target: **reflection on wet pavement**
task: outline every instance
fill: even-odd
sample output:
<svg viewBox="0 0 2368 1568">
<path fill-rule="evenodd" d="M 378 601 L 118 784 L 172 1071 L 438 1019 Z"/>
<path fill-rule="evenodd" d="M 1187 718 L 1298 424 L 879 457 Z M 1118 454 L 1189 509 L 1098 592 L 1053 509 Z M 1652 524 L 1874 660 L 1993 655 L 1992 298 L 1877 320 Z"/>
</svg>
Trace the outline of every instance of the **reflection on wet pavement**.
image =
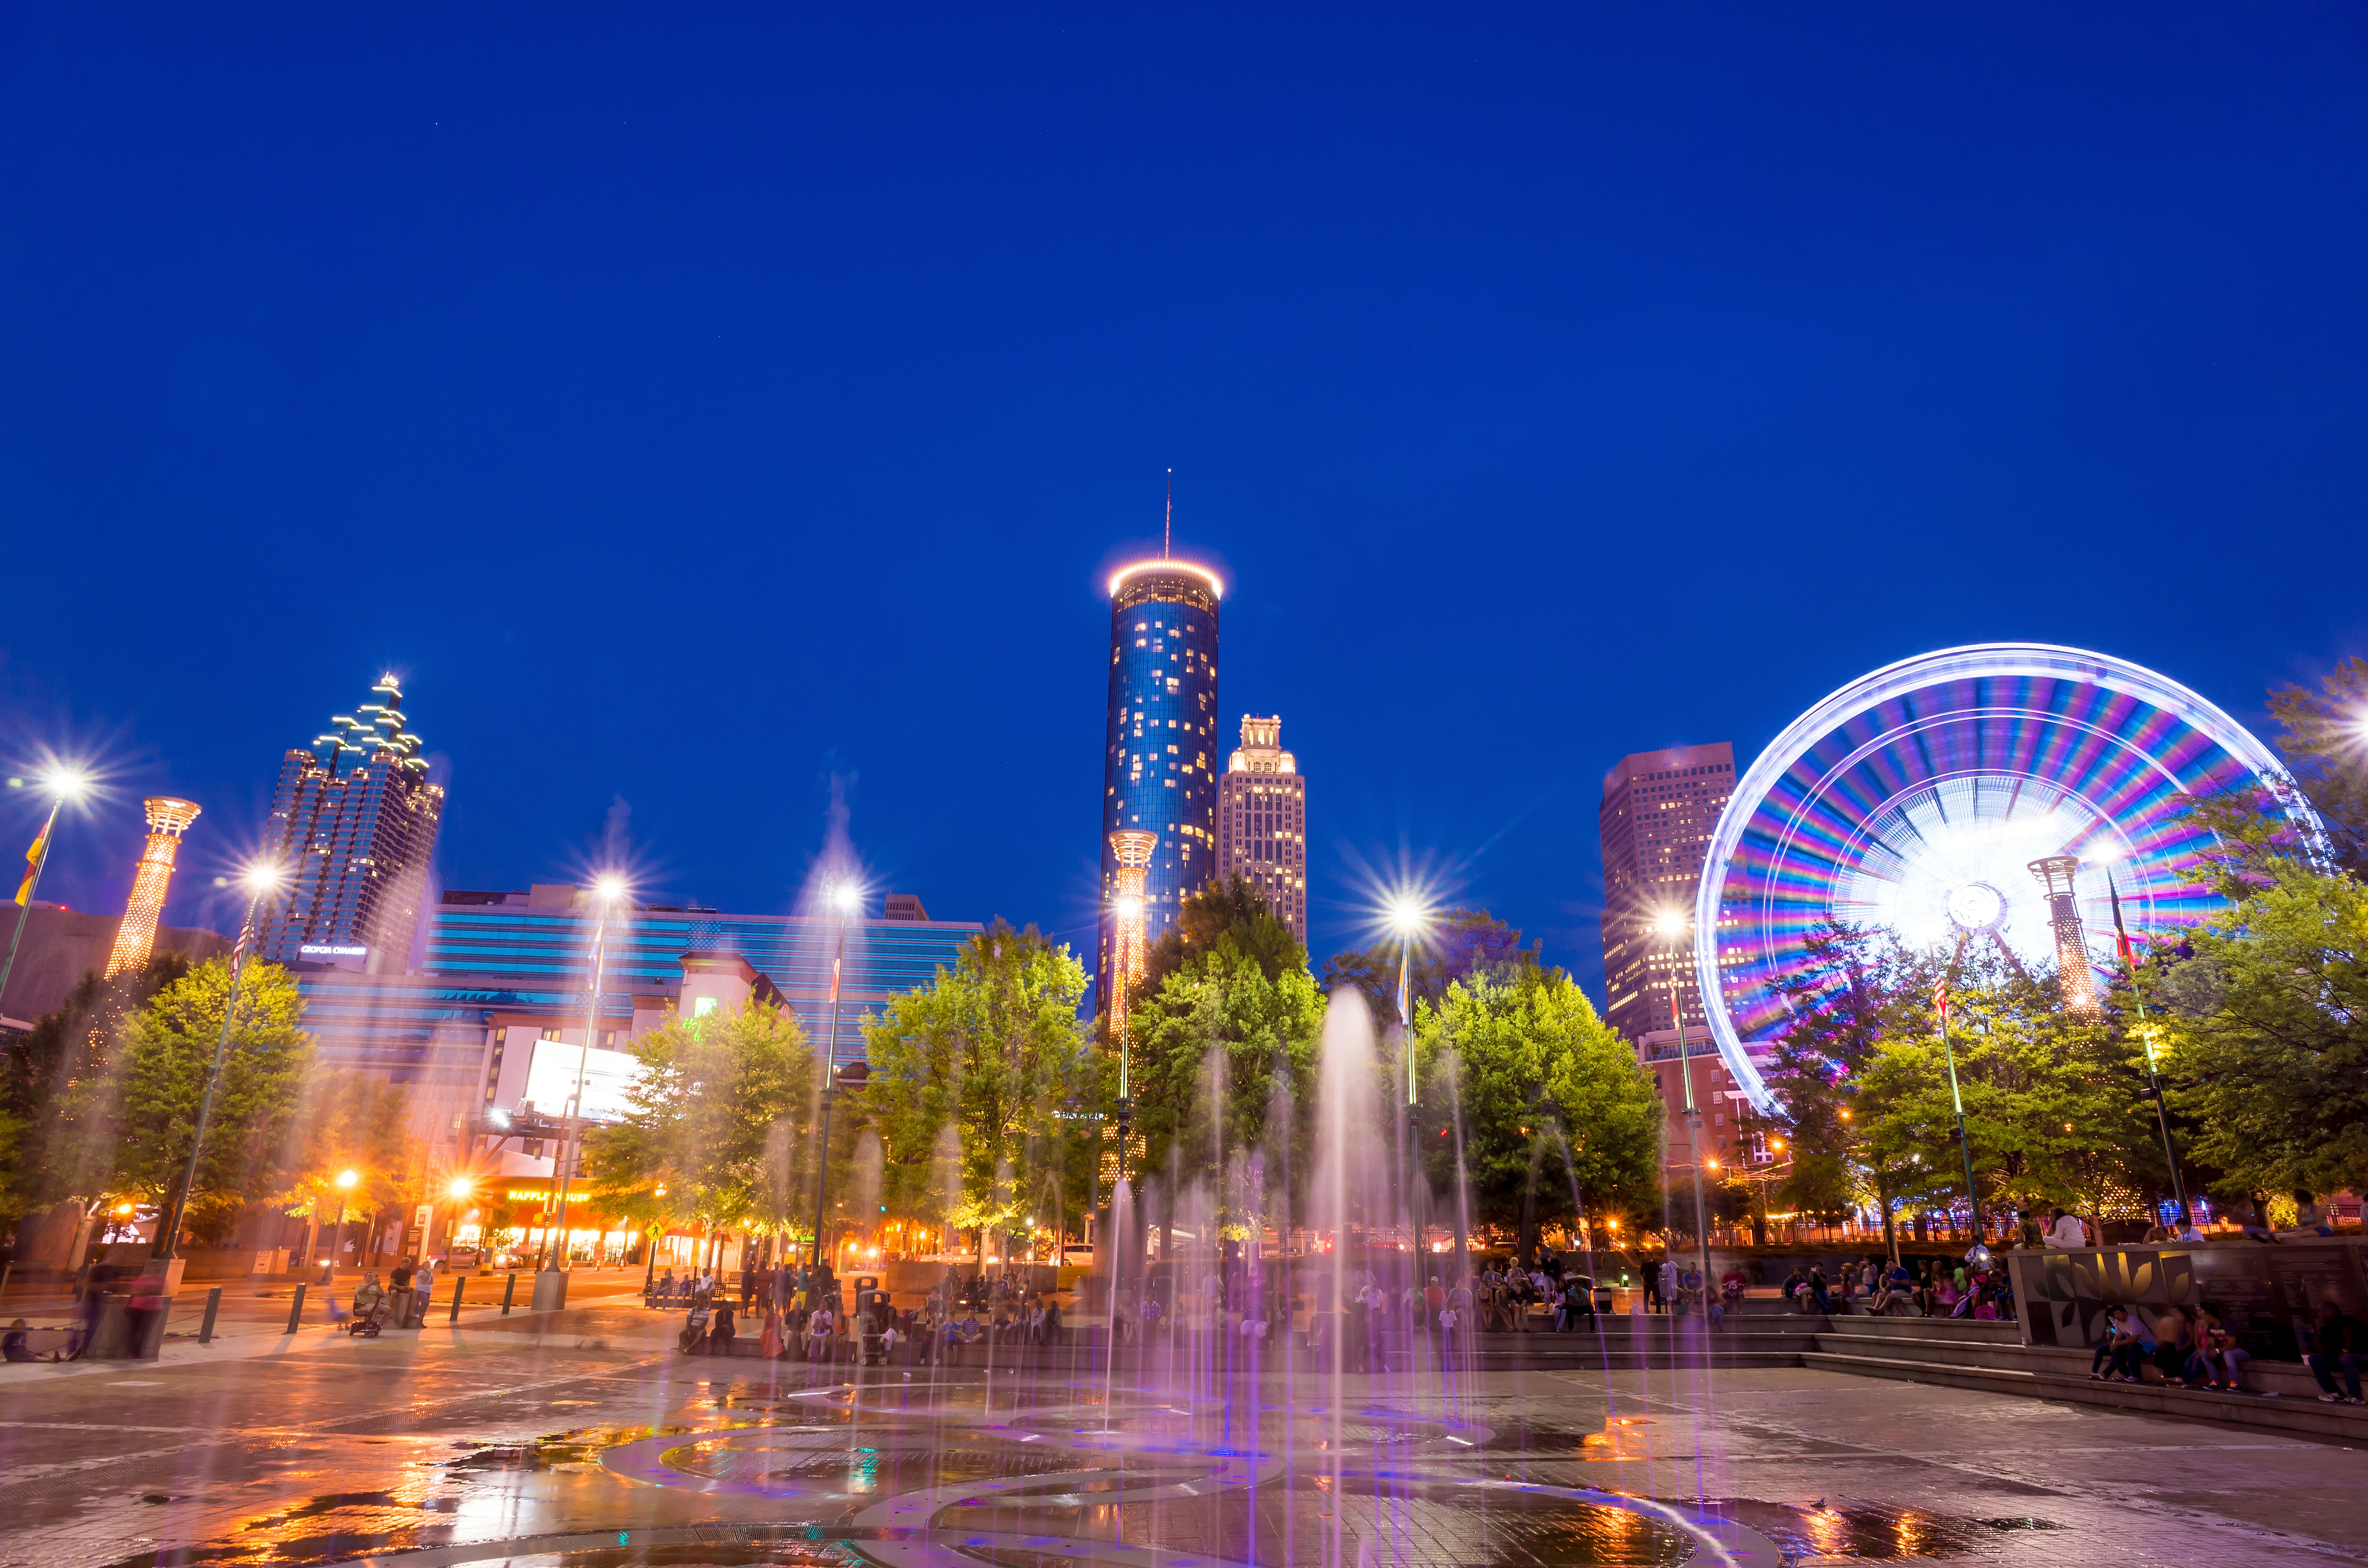
<svg viewBox="0 0 2368 1568">
<path fill-rule="evenodd" d="M 2157 1422 L 2082 1423 L 2102 1445 L 2072 1460 L 2034 1427 L 2046 1407 L 1923 1388 L 1912 1394 L 1919 1411 L 1965 1404 L 1953 1449 L 1982 1450 L 1985 1468 L 1877 1449 L 1897 1423 L 1861 1382 L 1796 1371 L 1725 1377 L 1712 1415 L 1660 1389 L 1503 1373 L 1458 1394 L 1348 1388 L 1338 1406 L 1310 1396 L 1309 1383 L 1111 1391 L 1054 1378 L 867 1379 L 860 1386 L 809 1381 L 803 1368 L 756 1366 L 732 1378 L 607 1327 L 542 1338 L 508 1331 L 416 1355 L 367 1381 L 335 1354 L 161 1371 L 139 1388 L 14 1384 L 0 1426 L 0 1562 L 31 1568 L 302 1567 L 372 1557 L 379 1567 L 871 1562 L 878 1568 L 1151 1568 L 1140 1547 L 1205 1568 L 1663 1564 L 1710 1560 L 1698 1535 L 1721 1520 L 1773 1543 L 1764 1567 L 1920 1560 L 2063 1565 L 2133 1562 L 2293 1562 L 2314 1543 L 2236 1517 L 2146 1515 L 2060 1483 L 2130 1447 L 2149 1471 L 2182 1462 L 2190 1498 L 2201 1475 L 2268 1494 L 2306 1474 L 2340 1498 L 2357 1495 L 2356 1456 Z"/>
</svg>

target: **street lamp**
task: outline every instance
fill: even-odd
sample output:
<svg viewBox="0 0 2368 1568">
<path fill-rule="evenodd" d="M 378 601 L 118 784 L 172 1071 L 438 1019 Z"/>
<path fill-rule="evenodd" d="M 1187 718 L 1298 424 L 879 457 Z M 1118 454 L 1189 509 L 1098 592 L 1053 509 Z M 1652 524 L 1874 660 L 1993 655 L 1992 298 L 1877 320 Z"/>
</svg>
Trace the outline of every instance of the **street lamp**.
<svg viewBox="0 0 2368 1568">
<path fill-rule="evenodd" d="M 567 1194 L 578 1153 L 583 1093 L 588 1068 L 588 1053 L 596 1035 L 605 958 L 605 929 L 610 910 L 627 891 L 624 880 L 613 873 L 596 877 L 591 892 L 596 912 L 586 1025 L 574 1093 L 569 1101 L 555 1190 L 556 1204 L 554 1219 L 562 1238 L 557 1256 L 549 1257 L 547 1272 L 560 1272 L 564 1263 L 573 1267 L 567 1242 Z M 552 1225 L 546 1223 L 543 1244 L 546 1254 L 550 1252 Z"/>
<path fill-rule="evenodd" d="M 826 1034 L 826 1061 L 822 1090 L 822 1113 L 816 1188 L 814 1231 L 811 1267 L 818 1268 L 822 1263 L 824 1210 L 826 1189 L 830 1117 L 837 1078 L 836 1047 L 843 967 L 848 924 L 860 906 L 861 889 L 852 881 L 840 882 L 828 893 L 829 902 L 839 913 L 839 924 L 832 971 Z"/>
<path fill-rule="evenodd" d="M 1397 994 L 1397 1004 L 1403 1048 L 1406 1060 L 1406 1104 L 1411 1107 L 1417 1104 L 1417 1084 L 1410 1005 L 1410 958 L 1412 939 L 1429 926 L 1429 913 L 1409 895 L 1401 894 L 1390 901 L 1389 924 L 1401 938 L 1401 969 Z"/>
<path fill-rule="evenodd" d="M 15 900 L 20 906 L 6 960 L 0 962 L 0 996 L 4 994 L 37 888 L 50 852 L 55 824 L 63 805 L 71 801 L 79 801 L 89 790 L 88 777 L 72 767 L 54 770 L 40 781 L 52 794 L 52 805 L 43 827 L 27 854 L 28 868 Z"/>
<path fill-rule="evenodd" d="M 1697 1233 L 1702 1277 L 1707 1292 L 1711 1278 L 1707 1244 L 1707 1210 L 1702 1176 L 1704 1157 L 1702 1146 L 1702 1113 L 1695 1101 L 1691 1074 L 1691 1059 L 1687 1052 L 1681 988 L 1679 982 L 1680 944 L 1690 924 L 1681 911 L 1665 909 L 1656 919 L 1656 926 L 1672 943 L 1668 979 L 1680 1072 L 1684 1088 L 1684 1118 L 1689 1131 L 1692 1181 L 1697 1210 Z"/>
<path fill-rule="evenodd" d="M 350 1194 L 359 1180 L 359 1173 L 349 1168 L 340 1173 L 335 1179 L 339 1197 L 336 1219 L 332 1227 L 329 1241 L 329 1253 L 324 1270 L 324 1280 L 333 1278 L 345 1214 Z"/>
<path fill-rule="evenodd" d="M 287 881 L 285 869 L 276 861 L 259 861 L 246 869 L 237 880 L 249 892 L 247 908 L 241 927 L 224 1006 L 222 1021 L 195 1127 L 184 1177 L 165 1213 L 160 1216 L 159 1231 L 152 1248 L 152 1258 L 173 1259 L 190 1192 L 194 1186 L 212 1107 L 216 1097 L 251 946 L 249 939 L 262 901 Z"/>
</svg>

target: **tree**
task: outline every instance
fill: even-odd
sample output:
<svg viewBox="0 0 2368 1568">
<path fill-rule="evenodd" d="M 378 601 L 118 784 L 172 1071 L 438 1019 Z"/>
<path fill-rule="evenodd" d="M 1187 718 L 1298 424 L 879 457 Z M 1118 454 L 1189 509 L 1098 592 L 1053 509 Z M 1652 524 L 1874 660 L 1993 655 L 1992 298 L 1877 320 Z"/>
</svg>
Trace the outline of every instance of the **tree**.
<svg viewBox="0 0 2368 1568">
<path fill-rule="evenodd" d="M 2368 876 L 2368 731 L 2363 731 L 2362 715 L 2368 715 L 2368 660 L 2355 655 L 2336 665 L 2316 692 L 2290 685 L 2270 691 L 2268 705 L 2283 729 L 2275 743 L 2290 762 L 2302 790 L 2327 826 L 2340 867 L 2361 876 Z"/>
<path fill-rule="evenodd" d="M 816 1063 L 792 1012 L 754 999 L 744 1006 L 686 1018 L 675 1013 L 631 1043 L 640 1070 L 617 1122 L 587 1131 L 584 1142 L 591 1200 L 614 1214 L 645 1223 L 662 1218 L 694 1221 L 713 1235 L 724 1228 L 764 1223 L 783 1227 L 795 1212 L 791 1169 L 797 1149 L 807 1144 L 818 1096 Z"/>
<path fill-rule="evenodd" d="M 1513 972 L 1542 970 L 1542 938 L 1528 948 L 1521 947 L 1521 932 L 1486 912 L 1453 909 L 1415 939 L 1408 974 L 1410 1002 L 1440 1003 L 1451 983 L 1476 975 L 1501 979 Z M 1345 985 L 1362 993 L 1375 1020 L 1396 1019 L 1398 979 L 1405 942 L 1392 938 L 1367 949 L 1343 952 L 1327 960 L 1319 986 L 1327 994 Z"/>
<path fill-rule="evenodd" d="M 290 1211 L 308 1213 L 317 1220 L 342 1208 L 348 1218 L 372 1216 L 404 1205 L 412 1162 L 409 1132 L 410 1092 L 364 1072 L 314 1072 L 304 1086 L 295 1119 L 302 1151 L 290 1163 L 291 1181 L 274 1199 Z M 356 1174 L 357 1183 L 350 1189 L 337 1186 L 337 1177 L 348 1169 Z"/>
<path fill-rule="evenodd" d="M 203 1234 L 220 1231 L 240 1205 L 285 1191 L 302 1145 L 295 1120 L 301 1094 L 313 1060 L 313 1040 L 299 1027 L 305 1004 L 290 974 L 276 965 L 249 960 L 241 973 L 218 1085 L 188 1202 L 188 1223 Z M 162 989 L 127 1021 L 119 1083 L 87 1083 L 78 1091 L 85 1106 L 97 1106 L 111 1088 L 120 1113 L 113 1149 L 113 1191 L 136 1191 L 169 1213 L 186 1176 L 197 1121 L 223 1029 L 233 981 L 231 964 L 220 959 L 197 967 Z"/>
<path fill-rule="evenodd" d="M 1417 1069 L 1426 1082 L 1417 1135 L 1434 1189 L 1452 1192 L 1457 1157 L 1462 1159 L 1476 1220 L 1518 1229 L 1521 1252 L 1532 1250 L 1540 1225 L 1576 1218 L 1575 1195 L 1600 1211 L 1630 1208 L 1648 1200 L 1659 1163 L 1660 1100 L 1631 1047 L 1598 1016 L 1583 991 L 1564 971 L 1511 964 L 1493 978 L 1486 971 L 1451 982 L 1438 1003 L 1418 1006 L 1416 1017 Z M 1459 1144 L 1450 1117 L 1464 1130 Z"/>
<path fill-rule="evenodd" d="M 1019 932 L 1000 919 L 960 949 L 954 970 L 939 970 L 930 984 L 894 998 L 884 1015 L 866 1015 L 872 1121 L 886 1149 L 882 1202 L 894 1216 L 982 1233 L 1013 1225 L 1049 1184 L 1067 1204 L 1081 1208 L 1087 1198 L 1102 1112 L 1109 1099 L 1109 1064 L 1096 1055 L 1077 1013 L 1087 987 L 1085 971 L 1065 948 L 1053 946 L 1032 926 Z"/>
<path fill-rule="evenodd" d="M 2225 1188 L 2237 1193 L 2355 1187 L 2368 1173 L 2368 887 L 2349 871 L 2320 872 L 2300 859 L 2272 855 L 2254 860 L 2254 877 L 2240 901 L 2187 938 L 2184 951 L 2161 946 L 2140 975 L 2141 994 L 2153 997 L 2164 1062 L 2178 1085 L 2176 1102 L 2196 1127 L 2196 1157 L 2226 1173 Z"/>
<path fill-rule="evenodd" d="M 1221 1222 L 1237 1240 L 1303 1196 L 1312 1170 L 1315 1085 L 1325 1003 L 1309 973 L 1298 963 L 1267 968 L 1258 944 L 1226 932 L 1167 979 L 1158 994 L 1144 998 L 1131 1016 L 1134 1095 L 1147 1169 L 1175 1168 L 1187 1179 L 1206 1179 L 1218 1195 Z"/>
<path fill-rule="evenodd" d="M 108 982 L 90 971 L 70 992 L 63 1004 L 0 1051 L 0 1226 L 9 1225 L 31 1209 L 71 1199 L 93 1212 L 112 1188 L 116 1115 L 111 1093 L 94 1093 L 93 1085 L 111 1085 L 122 1021 L 190 971 L 186 955 L 161 951 L 140 971 Z"/>
<path fill-rule="evenodd" d="M 1221 940 L 1229 941 L 1239 953 L 1253 960 L 1270 981 L 1288 969 L 1306 969 L 1306 954 L 1289 925 L 1275 916 L 1266 897 L 1249 879 L 1237 875 L 1224 882 L 1213 881 L 1180 903 L 1177 919 L 1145 954 L 1145 972 L 1139 988 L 1144 995 L 1156 995 L 1169 975 L 1178 972 L 1196 958 L 1205 957 Z"/>
</svg>

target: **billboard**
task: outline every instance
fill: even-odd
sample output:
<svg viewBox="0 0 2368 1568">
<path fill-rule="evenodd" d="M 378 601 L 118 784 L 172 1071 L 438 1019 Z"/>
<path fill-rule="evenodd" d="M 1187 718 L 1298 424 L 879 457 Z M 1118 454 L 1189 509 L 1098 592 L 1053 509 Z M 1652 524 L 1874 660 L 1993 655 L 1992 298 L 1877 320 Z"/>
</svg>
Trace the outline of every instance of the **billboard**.
<svg viewBox="0 0 2368 1568">
<path fill-rule="evenodd" d="M 540 1114 L 555 1118 L 566 1115 L 575 1094 L 579 1065 L 583 1074 L 583 1118 L 592 1121 L 613 1121 L 624 1114 L 629 1092 L 640 1074 L 639 1061 L 629 1052 L 596 1048 L 587 1051 L 578 1045 L 547 1040 L 535 1040 L 521 1103 L 530 1102 Z"/>
</svg>

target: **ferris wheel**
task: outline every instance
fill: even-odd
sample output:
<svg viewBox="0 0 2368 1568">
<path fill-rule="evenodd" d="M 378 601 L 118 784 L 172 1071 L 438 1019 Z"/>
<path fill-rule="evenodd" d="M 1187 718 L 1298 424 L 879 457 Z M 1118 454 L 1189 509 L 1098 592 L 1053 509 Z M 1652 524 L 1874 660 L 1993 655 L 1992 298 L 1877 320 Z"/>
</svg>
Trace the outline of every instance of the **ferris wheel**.
<svg viewBox="0 0 2368 1568">
<path fill-rule="evenodd" d="M 1695 910 L 1695 967 L 1714 1043 L 1742 1092 L 1763 1109 L 1771 1102 L 1752 1047 L 1764 1051 L 1785 1021 L 1778 987 L 1807 964 L 1805 936 L 1827 918 L 1894 932 L 1911 946 L 1989 946 L 2026 971 L 2054 966 L 2073 1006 L 2095 994 L 2095 968 L 2112 958 L 2113 894 L 2133 934 L 2199 924 L 2221 906 L 2199 861 L 2210 835 L 2179 817 L 2180 796 L 2251 783 L 2270 784 L 2307 848 L 2324 855 L 2325 835 L 2272 752 L 2211 702 L 2163 675 L 2108 655 L 2043 644 L 1994 643 L 1939 651 L 1881 668 L 1828 697 L 1791 725 L 1739 778 L 1712 836 Z"/>
</svg>

